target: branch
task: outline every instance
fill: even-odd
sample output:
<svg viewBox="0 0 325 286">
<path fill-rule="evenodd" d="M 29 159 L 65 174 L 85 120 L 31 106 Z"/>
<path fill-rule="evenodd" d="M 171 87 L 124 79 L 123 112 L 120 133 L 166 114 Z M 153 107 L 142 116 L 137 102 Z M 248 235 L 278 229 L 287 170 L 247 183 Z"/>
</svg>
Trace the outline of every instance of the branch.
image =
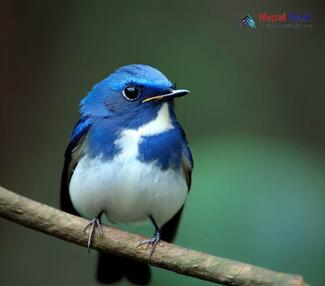
<svg viewBox="0 0 325 286">
<path fill-rule="evenodd" d="M 103 226 L 104 235 L 101 240 L 97 231 L 93 238 L 92 248 L 97 250 L 131 258 L 140 261 L 185 275 L 225 285 L 240 286 L 282 285 L 299 286 L 308 286 L 300 276 L 275 272 L 259 267 L 231 260 L 210 255 L 163 242 L 157 247 L 150 261 L 148 261 L 149 251 L 140 248 L 136 248 L 137 243 L 144 238 L 141 236 L 122 231 L 112 227 Z M 0 216 L 17 223 L 33 229 L 82 246 L 87 246 L 87 235 L 84 234 L 83 230 L 88 221 L 80 217 L 74 216 L 16 194 L 1 187 L 0 188 Z"/>
</svg>

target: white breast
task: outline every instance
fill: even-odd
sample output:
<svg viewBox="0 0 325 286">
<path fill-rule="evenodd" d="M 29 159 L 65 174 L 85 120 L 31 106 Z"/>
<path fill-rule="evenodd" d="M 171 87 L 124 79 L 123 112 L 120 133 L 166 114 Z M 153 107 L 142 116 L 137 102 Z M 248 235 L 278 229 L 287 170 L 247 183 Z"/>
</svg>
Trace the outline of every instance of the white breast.
<svg viewBox="0 0 325 286">
<path fill-rule="evenodd" d="M 162 171 L 154 162 L 146 163 L 141 162 L 137 159 L 138 153 L 138 144 L 142 141 L 141 136 L 148 136 L 158 134 L 173 128 L 169 113 L 167 104 L 163 104 L 156 118 L 152 121 L 135 130 L 128 129 L 123 131 L 121 136 L 116 142 L 123 151 L 111 161 L 104 160 L 101 156 L 94 159 L 85 156 L 79 162 L 73 174 L 70 184 L 70 195 L 74 206 L 79 213 L 84 216 L 89 218 L 93 218 L 103 211 L 107 213 L 109 218 L 113 221 L 129 223 L 145 221 L 149 215 L 153 216 L 159 226 L 162 225 L 174 216 L 184 203 L 186 198 L 188 189 L 182 169 L 177 170 L 169 169 Z"/>
</svg>

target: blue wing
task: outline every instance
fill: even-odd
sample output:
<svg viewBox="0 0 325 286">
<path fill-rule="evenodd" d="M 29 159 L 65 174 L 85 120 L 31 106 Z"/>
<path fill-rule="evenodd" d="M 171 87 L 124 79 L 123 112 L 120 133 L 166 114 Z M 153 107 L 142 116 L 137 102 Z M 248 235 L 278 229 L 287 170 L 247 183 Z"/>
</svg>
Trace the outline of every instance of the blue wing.
<svg viewBox="0 0 325 286">
<path fill-rule="evenodd" d="M 70 142 L 65 152 L 65 159 L 61 179 L 61 190 L 60 201 L 61 209 L 72 214 L 78 215 L 72 204 L 69 193 L 69 186 L 72 174 L 79 160 L 82 155 L 82 146 L 85 138 L 91 125 L 89 119 L 85 118 L 81 118 L 77 123 L 74 128 L 72 133 Z"/>
</svg>

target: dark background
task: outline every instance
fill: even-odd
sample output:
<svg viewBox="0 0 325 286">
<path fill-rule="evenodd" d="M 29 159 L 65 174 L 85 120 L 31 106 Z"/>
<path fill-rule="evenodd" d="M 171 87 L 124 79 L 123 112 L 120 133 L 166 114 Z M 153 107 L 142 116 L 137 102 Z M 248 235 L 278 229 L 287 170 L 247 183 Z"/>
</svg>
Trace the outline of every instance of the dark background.
<svg viewBox="0 0 325 286">
<path fill-rule="evenodd" d="M 284 272 L 300 273 L 313 285 L 325 285 L 325 176 L 324 49 L 324 31 L 320 22 L 322 7 L 319 3 L 308 1 L 131 1 L 2 1 L 0 10 L 1 56 L 0 149 L 0 184 L 18 193 L 58 208 L 59 184 L 64 151 L 72 128 L 78 117 L 78 103 L 93 85 L 119 66 L 131 63 L 143 63 L 157 67 L 180 87 L 189 89 L 192 94 L 177 101 L 178 116 L 186 131 L 195 159 L 192 190 L 189 197 L 176 243 L 186 247 Z M 94 279 L 96 252 L 89 255 L 85 249 L 0 219 L 0 285 L 97 285 Z M 312 28 L 265 29 L 258 21 L 256 30 L 239 28 L 240 21 L 248 12 L 256 21 L 258 12 L 281 13 L 286 11 L 309 12 L 313 15 Z M 155 268 L 152 285 L 207 285 L 211 284 Z"/>
</svg>

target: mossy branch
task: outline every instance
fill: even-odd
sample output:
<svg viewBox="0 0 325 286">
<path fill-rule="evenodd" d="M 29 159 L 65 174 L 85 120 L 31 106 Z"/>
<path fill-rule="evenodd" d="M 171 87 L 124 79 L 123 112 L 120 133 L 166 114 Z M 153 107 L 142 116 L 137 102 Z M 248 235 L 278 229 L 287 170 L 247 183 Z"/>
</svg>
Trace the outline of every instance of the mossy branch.
<svg viewBox="0 0 325 286">
<path fill-rule="evenodd" d="M 164 242 L 157 246 L 151 259 L 148 261 L 150 251 L 143 248 L 136 248 L 138 242 L 144 239 L 142 236 L 125 232 L 109 226 L 103 226 L 104 235 L 102 239 L 96 231 L 92 243 L 92 248 L 104 252 L 113 253 L 121 256 L 125 256 L 136 260 L 150 263 L 152 265 L 172 271 L 181 274 L 225 285 L 251 286 L 258 285 L 276 285 L 307 286 L 302 277 L 300 276 L 275 272 L 267 269 L 219 257 L 188 249 Z M 19 195 L 0 187 L 0 216 L 19 224 L 82 246 L 87 246 L 87 236 L 83 230 L 88 221 L 84 219 L 61 211 Z"/>
</svg>

